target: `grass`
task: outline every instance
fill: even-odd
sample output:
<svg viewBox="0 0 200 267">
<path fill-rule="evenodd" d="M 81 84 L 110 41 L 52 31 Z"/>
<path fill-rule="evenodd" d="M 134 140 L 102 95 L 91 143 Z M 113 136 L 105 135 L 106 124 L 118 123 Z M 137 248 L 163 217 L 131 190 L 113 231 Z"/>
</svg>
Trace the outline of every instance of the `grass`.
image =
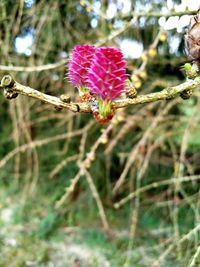
<svg viewBox="0 0 200 267">
<path fill-rule="evenodd" d="M 39 189 L 34 196 L 30 197 L 24 201 L 20 191 L 13 193 L 14 189 L 2 185 L 0 197 L 1 212 L 0 223 L 1 228 L 0 241 L 0 266 L 5 267 L 20 267 L 29 266 L 46 267 L 53 266 L 58 267 L 69 266 L 102 267 L 107 266 L 118 267 L 122 266 L 128 260 L 129 266 L 140 267 L 150 266 L 170 244 L 174 242 L 174 237 L 173 218 L 169 216 L 170 212 L 173 216 L 172 206 L 168 203 L 158 203 L 157 207 L 154 203 L 148 202 L 146 198 L 141 199 L 141 208 L 139 211 L 139 221 L 136 235 L 130 248 L 130 240 L 129 230 L 130 220 L 130 209 L 129 205 L 124 209 L 117 211 L 108 208 L 106 211 L 110 222 L 115 233 L 115 236 L 109 236 L 102 230 L 95 205 L 90 203 L 90 210 L 87 209 L 88 202 L 88 198 L 87 194 L 83 194 L 76 202 L 64 211 L 58 211 L 53 208 L 53 200 L 46 195 Z M 192 256 L 195 252 L 195 247 L 199 240 L 199 236 L 196 232 L 193 238 L 181 244 L 182 261 L 178 259 L 178 253 L 176 245 L 174 250 L 166 258 L 160 266 L 171 267 L 188 266 Z M 189 230 L 193 228 L 195 216 L 190 208 L 187 204 L 182 203 L 178 206 L 178 225 L 182 236 Z M 166 210 L 162 207 L 167 204 Z M 184 261 L 186 265 L 182 265 Z"/>
</svg>

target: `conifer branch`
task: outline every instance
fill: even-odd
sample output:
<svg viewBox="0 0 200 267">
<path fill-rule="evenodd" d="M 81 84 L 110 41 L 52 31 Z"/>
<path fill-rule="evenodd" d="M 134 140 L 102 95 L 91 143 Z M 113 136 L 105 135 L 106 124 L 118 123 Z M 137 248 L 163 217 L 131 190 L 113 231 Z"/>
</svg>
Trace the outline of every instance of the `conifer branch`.
<svg viewBox="0 0 200 267">
<path fill-rule="evenodd" d="M 67 109 L 74 112 L 91 113 L 92 111 L 89 103 L 85 102 L 84 103 L 80 102 L 65 101 L 60 97 L 52 96 L 41 92 L 28 86 L 23 85 L 14 80 L 10 75 L 6 75 L 2 78 L 0 88 L 4 90 L 4 94 L 7 99 L 11 99 L 16 98 L 19 94 L 27 96 L 41 101 L 48 104 L 52 105 L 58 109 Z M 183 83 L 176 86 L 166 88 L 159 92 L 143 95 L 139 95 L 134 98 L 123 98 L 113 101 L 113 105 L 115 109 L 126 107 L 132 105 L 143 104 L 163 100 L 169 100 L 174 98 L 178 96 L 184 92 L 191 91 L 196 88 L 200 86 L 200 78 L 199 76 L 194 79 L 189 79 Z"/>
</svg>

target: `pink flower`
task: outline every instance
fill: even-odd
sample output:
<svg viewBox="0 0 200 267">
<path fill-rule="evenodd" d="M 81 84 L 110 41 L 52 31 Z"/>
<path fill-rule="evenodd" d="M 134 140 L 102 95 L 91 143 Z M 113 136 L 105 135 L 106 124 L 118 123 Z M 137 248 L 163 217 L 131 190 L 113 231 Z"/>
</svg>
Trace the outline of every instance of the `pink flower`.
<svg viewBox="0 0 200 267">
<path fill-rule="evenodd" d="M 88 71 L 91 65 L 92 60 L 94 56 L 96 48 L 92 45 L 78 45 L 73 48 L 70 61 L 69 62 L 68 69 L 69 67 L 68 73 L 69 79 L 71 83 L 75 86 L 79 87 L 83 87 L 87 86 L 87 77 Z"/>
<path fill-rule="evenodd" d="M 107 101 L 112 100 L 120 96 L 125 89 L 126 79 L 127 81 L 126 68 L 126 63 L 123 57 L 123 55 L 120 49 L 109 47 L 102 47 L 97 49 L 92 61 L 92 63 L 88 73 L 88 87 L 92 93 L 96 95 L 102 99 Z"/>
</svg>

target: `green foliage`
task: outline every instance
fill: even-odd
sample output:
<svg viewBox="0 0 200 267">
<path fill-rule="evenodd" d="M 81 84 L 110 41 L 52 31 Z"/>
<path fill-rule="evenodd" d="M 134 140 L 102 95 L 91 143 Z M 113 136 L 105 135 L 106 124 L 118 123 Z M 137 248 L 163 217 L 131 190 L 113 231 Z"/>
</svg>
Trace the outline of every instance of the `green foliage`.
<svg viewBox="0 0 200 267">
<path fill-rule="evenodd" d="M 52 234 L 53 230 L 54 232 L 58 223 L 58 217 L 54 212 L 50 211 L 49 211 L 45 217 L 41 219 L 40 223 L 39 221 L 38 234 L 39 238 L 45 238 L 49 237 Z"/>
</svg>

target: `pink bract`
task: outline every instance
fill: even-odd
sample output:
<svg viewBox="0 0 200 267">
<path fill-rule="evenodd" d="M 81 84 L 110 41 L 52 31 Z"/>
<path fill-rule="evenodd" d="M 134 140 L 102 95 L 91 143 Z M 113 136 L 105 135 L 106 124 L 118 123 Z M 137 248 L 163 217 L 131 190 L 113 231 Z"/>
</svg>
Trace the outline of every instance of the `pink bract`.
<svg viewBox="0 0 200 267">
<path fill-rule="evenodd" d="M 88 87 L 92 93 L 96 95 L 102 99 L 107 101 L 115 99 L 121 95 L 124 91 L 127 78 L 126 69 L 126 63 L 124 59 L 123 55 L 120 49 L 111 47 L 102 47 L 97 49 L 95 54 L 90 68 L 88 74 Z"/>
<path fill-rule="evenodd" d="M 96 48 L 92 45 L 78 45 L 73 48 L 70 61 L 69 60 L 68 71 L 68 76 L 70 81 L 74 86 L 81 87 L 86 87 L 87 85 L 87 77 L 88 71 L 91 65 L 92 60 L 94 56 Z"/>
</svg>

